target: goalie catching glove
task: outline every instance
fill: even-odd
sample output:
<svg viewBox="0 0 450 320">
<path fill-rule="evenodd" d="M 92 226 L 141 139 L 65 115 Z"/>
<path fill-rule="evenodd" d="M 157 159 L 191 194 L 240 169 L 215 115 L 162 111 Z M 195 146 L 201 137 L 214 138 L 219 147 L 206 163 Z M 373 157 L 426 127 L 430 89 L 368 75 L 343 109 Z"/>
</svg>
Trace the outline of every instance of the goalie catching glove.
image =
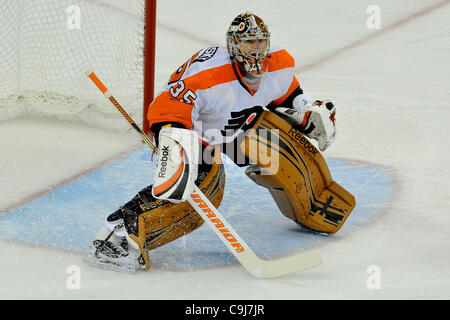
<svg viewBox="0 0 450 320">
<path fill-rule="evenodd" d="M 157 161 L 152 194 L 155 198 L 169 201 L 173 203 L 185 202 L 192 192 L 194 183 L 197 178 L 198 170 L 199 146 L 197 133 L 194 131 L 180 128 L 170 127 L 163 127 L 159 133 L 158 157 Z"/>
<path fill-rule="evenodd" d="M 301 132 L 311 139 L 317 140 L 320 151 L 325 151 L 331 144 L 334 140 L 336 132 L 335 120 L 336 108 L 332 102 L 327 100 L 321 101 L 317 100 L 312 104 L 308 104 L 301 108 L 296 108 L 294 109 L 282 107 L 275 108 L 276 113 L 292 124 L 298 126 Z"/>
</svg>

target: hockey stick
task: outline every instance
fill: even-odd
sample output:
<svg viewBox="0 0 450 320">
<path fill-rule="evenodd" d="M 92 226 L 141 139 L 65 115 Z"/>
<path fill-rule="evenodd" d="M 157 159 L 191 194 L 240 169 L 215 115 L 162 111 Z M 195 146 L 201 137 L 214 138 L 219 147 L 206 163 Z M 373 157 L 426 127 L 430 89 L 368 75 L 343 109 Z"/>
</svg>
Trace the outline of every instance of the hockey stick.
<svg viewBox="0 0 450 320">
<path fill-rule="evenodd" d="M 228 222 L 195 184 L 193 191 L 188 201 L 207 224 L 225 244 L 231 252 L 251 275 L 257 278 L 271 278 L 312 268 L 321 264 L 321 256 L 317 249 L 296 255 L 271 261 L 260 259 L 241 238 Z M 121 106 L 93 71 L 89 70 L 86 74 L 104 95 L 114 105 L 137 132 L 148 146 L 156 153 L 157 149 L 155 145 L 143 131 L 139 127 Z"/>
</svg>

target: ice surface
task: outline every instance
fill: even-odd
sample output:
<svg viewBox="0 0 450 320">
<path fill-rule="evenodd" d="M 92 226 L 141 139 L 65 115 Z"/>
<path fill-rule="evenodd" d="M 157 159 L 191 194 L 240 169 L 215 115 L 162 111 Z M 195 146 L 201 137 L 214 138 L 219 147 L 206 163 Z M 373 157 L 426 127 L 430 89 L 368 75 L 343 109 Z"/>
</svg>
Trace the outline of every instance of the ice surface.
<svg viewBox="0 0 450 320">
<path fill-rule="evenodd" d="M 375 1 L 381 10 L 381 31 L 388 30 L 378 37 L 363 41 L 352 49 L 338 50 L 378 32 L 366 28 L 368 1 L 270 1 L 266 0 L 214 2 L 202 1 L 189 2 L 176 0 L 158 2 L 157 66 L 156 81 L 160 87 L 175 69 L 201 47 L 224 43 L 224 33 L 231 19 L 242 11 L 249 9 L 265 18 L 272 32 L 272 43 L 284 46 L 296 57 L 298 75 L 305 91 L 314 97 L 331 99 L 337 103 L 338 138 L 325 154 L 328 159 L 336 158 L 371 162 L 395 178 L 391 200 L 369 221 L 320 246 L 324 264 L 314 269 L 272 280 L 254 280 L 239 264 L 191 271 L 173 271 L 166 268 L 155 268 L 149 272 L 132 276 L 88 267 L 81 263 L 82 254 L 60 249 L 51 249 L 25 244 L 15 240 L 0 240 L 0 297 L 9 299 L 22 298 L 91 299 L 337 299 L 450 299 L 450 278 L 447 271 L 450 261 L 450 239 L 448 228 L 450 221 L 448 120 L 450 116 L 449 100 L 450 1 Z M 39 119 L 16 119 L 0 125 L 0 212 L 4 211 L 68 181 L 77 175 L 138 147 L 140 140 L 131 133 L 122 135 L 91 128 L 81 124 Z M 81 290 L 69 290 L 66 285 L 69 265 L 79 265 L 81 269 Z M 381 289 L 367 288 L 367 267 L 377 265 L 381 271 Z M 412 15 L 435 3 L 444 4 L 422 15 Z M 313 63 L 333 52 L 337 55 L 319 63 Z M 395 27 L 396 21 L 406 21 Z M 245 208 L 236 204 L 236 210 Z"/>
<path fill-rule="evenodd" d="M 151 149 L 144 148 L 111 163 L 51 191 L 0 216 L 0 234 L 2 238 L 13 240 L 38 246 L 57 248 L 78 252 L 86 252 L 94 237 L 105 221 L 105 213 L 112 212 L 132 198 L 139 191 L 153 181 L 154 167 L 150 160 Z M 260 257 L 269 259 L 303 250 L 342 238 L 357 226 L 365 224 L 372 219 L 391 197 L 393 187 L 391 178 L 382 168 L 345 161 L 328 160 L 328 164 L 335 180 L 354 195 L 358 201 L 357 206 L 337 235 L 327 236 L 302 230 L 292 221 L 285 218 L 279 211 L 269 192 L 246 177 L 244 168 L 240 168 L 224 156 L 225 171 L 227 172 L 224 199 L 220 209 L 240 235 Z M 161 268 L 181 271 L 235 264 L 236 260 L 226 247 L 207 226 L 153 251 L 151 255 L 153 268 Z"/>
</svg>

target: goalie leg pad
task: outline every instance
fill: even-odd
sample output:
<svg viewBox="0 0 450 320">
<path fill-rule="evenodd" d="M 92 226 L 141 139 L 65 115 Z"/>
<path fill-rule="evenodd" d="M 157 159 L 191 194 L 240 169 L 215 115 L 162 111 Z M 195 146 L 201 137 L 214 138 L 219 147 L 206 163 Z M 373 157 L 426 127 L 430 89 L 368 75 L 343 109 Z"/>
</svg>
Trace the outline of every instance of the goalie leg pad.
<svg viewBox="0 0 450 320">
<path fill-rule="evenodd" d="M 178 128 L 169 127 L 167 128 L 162 128 L 159 134 L 159 140 L 158 157 L 152 192 L 153 197 L 164 200 L 168 200 L 175 203 L 185 202 L 193 190 L 193 185 L 197 177 L 199 149 L 198 135 L 195 131 Z"/>
<path fill-rule="evenodd" d="M 258 184 L 268 188 L 272 196 L 283 214 L 305 228 L 329 234 L 337 232 L 342 226 L 355 206 L 355 197 L 333 180 L 328 167 L 321 153 L 315 148 L 311 142 L 290 124 L 273 113 L 265 111 L 258 120 L 240 145 L 242 152 L 255 164 L 247 168 L 246 173 L 250 178 Z M 261 148 L 270 149 L 263 152 L 253 152 Z"/>
<path fill-rule="evenodd" d="M 200 215 L 196 212 L 188 202 L 174 203 L 166 200 L 156 199 L 152 194 L 152 185 L 141 191 L 129 202 L 107 218 L 112 220 L 122 217 L 125 223 L 125 226 L 130 238 L 138 245 L 140 250 L 144 253 L 168 243 L 199 228 L 204 222 Z M 219 148 L 214 149 L 214 161 L 212 165 L 200 165 L 198 178 L 195 182 L 216 208 L 220 205 L 223 197 L 225 181 L 225 173 L 223 165 L 221 162 L 221 154 Z M 148 270 L 150 267 L 150 263 L 147 259 L 145 262 Z M 148 256 L 143 253 L 143 257 Z"/>
</svg>

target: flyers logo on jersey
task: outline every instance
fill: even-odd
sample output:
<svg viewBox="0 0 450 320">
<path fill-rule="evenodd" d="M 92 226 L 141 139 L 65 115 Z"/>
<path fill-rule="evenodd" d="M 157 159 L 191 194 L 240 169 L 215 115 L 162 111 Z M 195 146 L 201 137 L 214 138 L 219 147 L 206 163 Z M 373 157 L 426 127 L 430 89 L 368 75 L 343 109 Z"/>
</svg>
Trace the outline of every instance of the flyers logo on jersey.
<svg viewBox="0 0 450 320">
<path fill-rule="evenodd" d="M 250 129 L 254 120 L 258 118 L 261 113 L 263 112 L 263 108 L 260 106 L 254 106 L 254 107 L 237 112 L 231 112 L 231 119 L 228 120 L 228 123 L 221 132 L 223 136 L 227 136 L 235 134 L 237 130 L 241 129 L 243 131 Z"/>
</svg>

